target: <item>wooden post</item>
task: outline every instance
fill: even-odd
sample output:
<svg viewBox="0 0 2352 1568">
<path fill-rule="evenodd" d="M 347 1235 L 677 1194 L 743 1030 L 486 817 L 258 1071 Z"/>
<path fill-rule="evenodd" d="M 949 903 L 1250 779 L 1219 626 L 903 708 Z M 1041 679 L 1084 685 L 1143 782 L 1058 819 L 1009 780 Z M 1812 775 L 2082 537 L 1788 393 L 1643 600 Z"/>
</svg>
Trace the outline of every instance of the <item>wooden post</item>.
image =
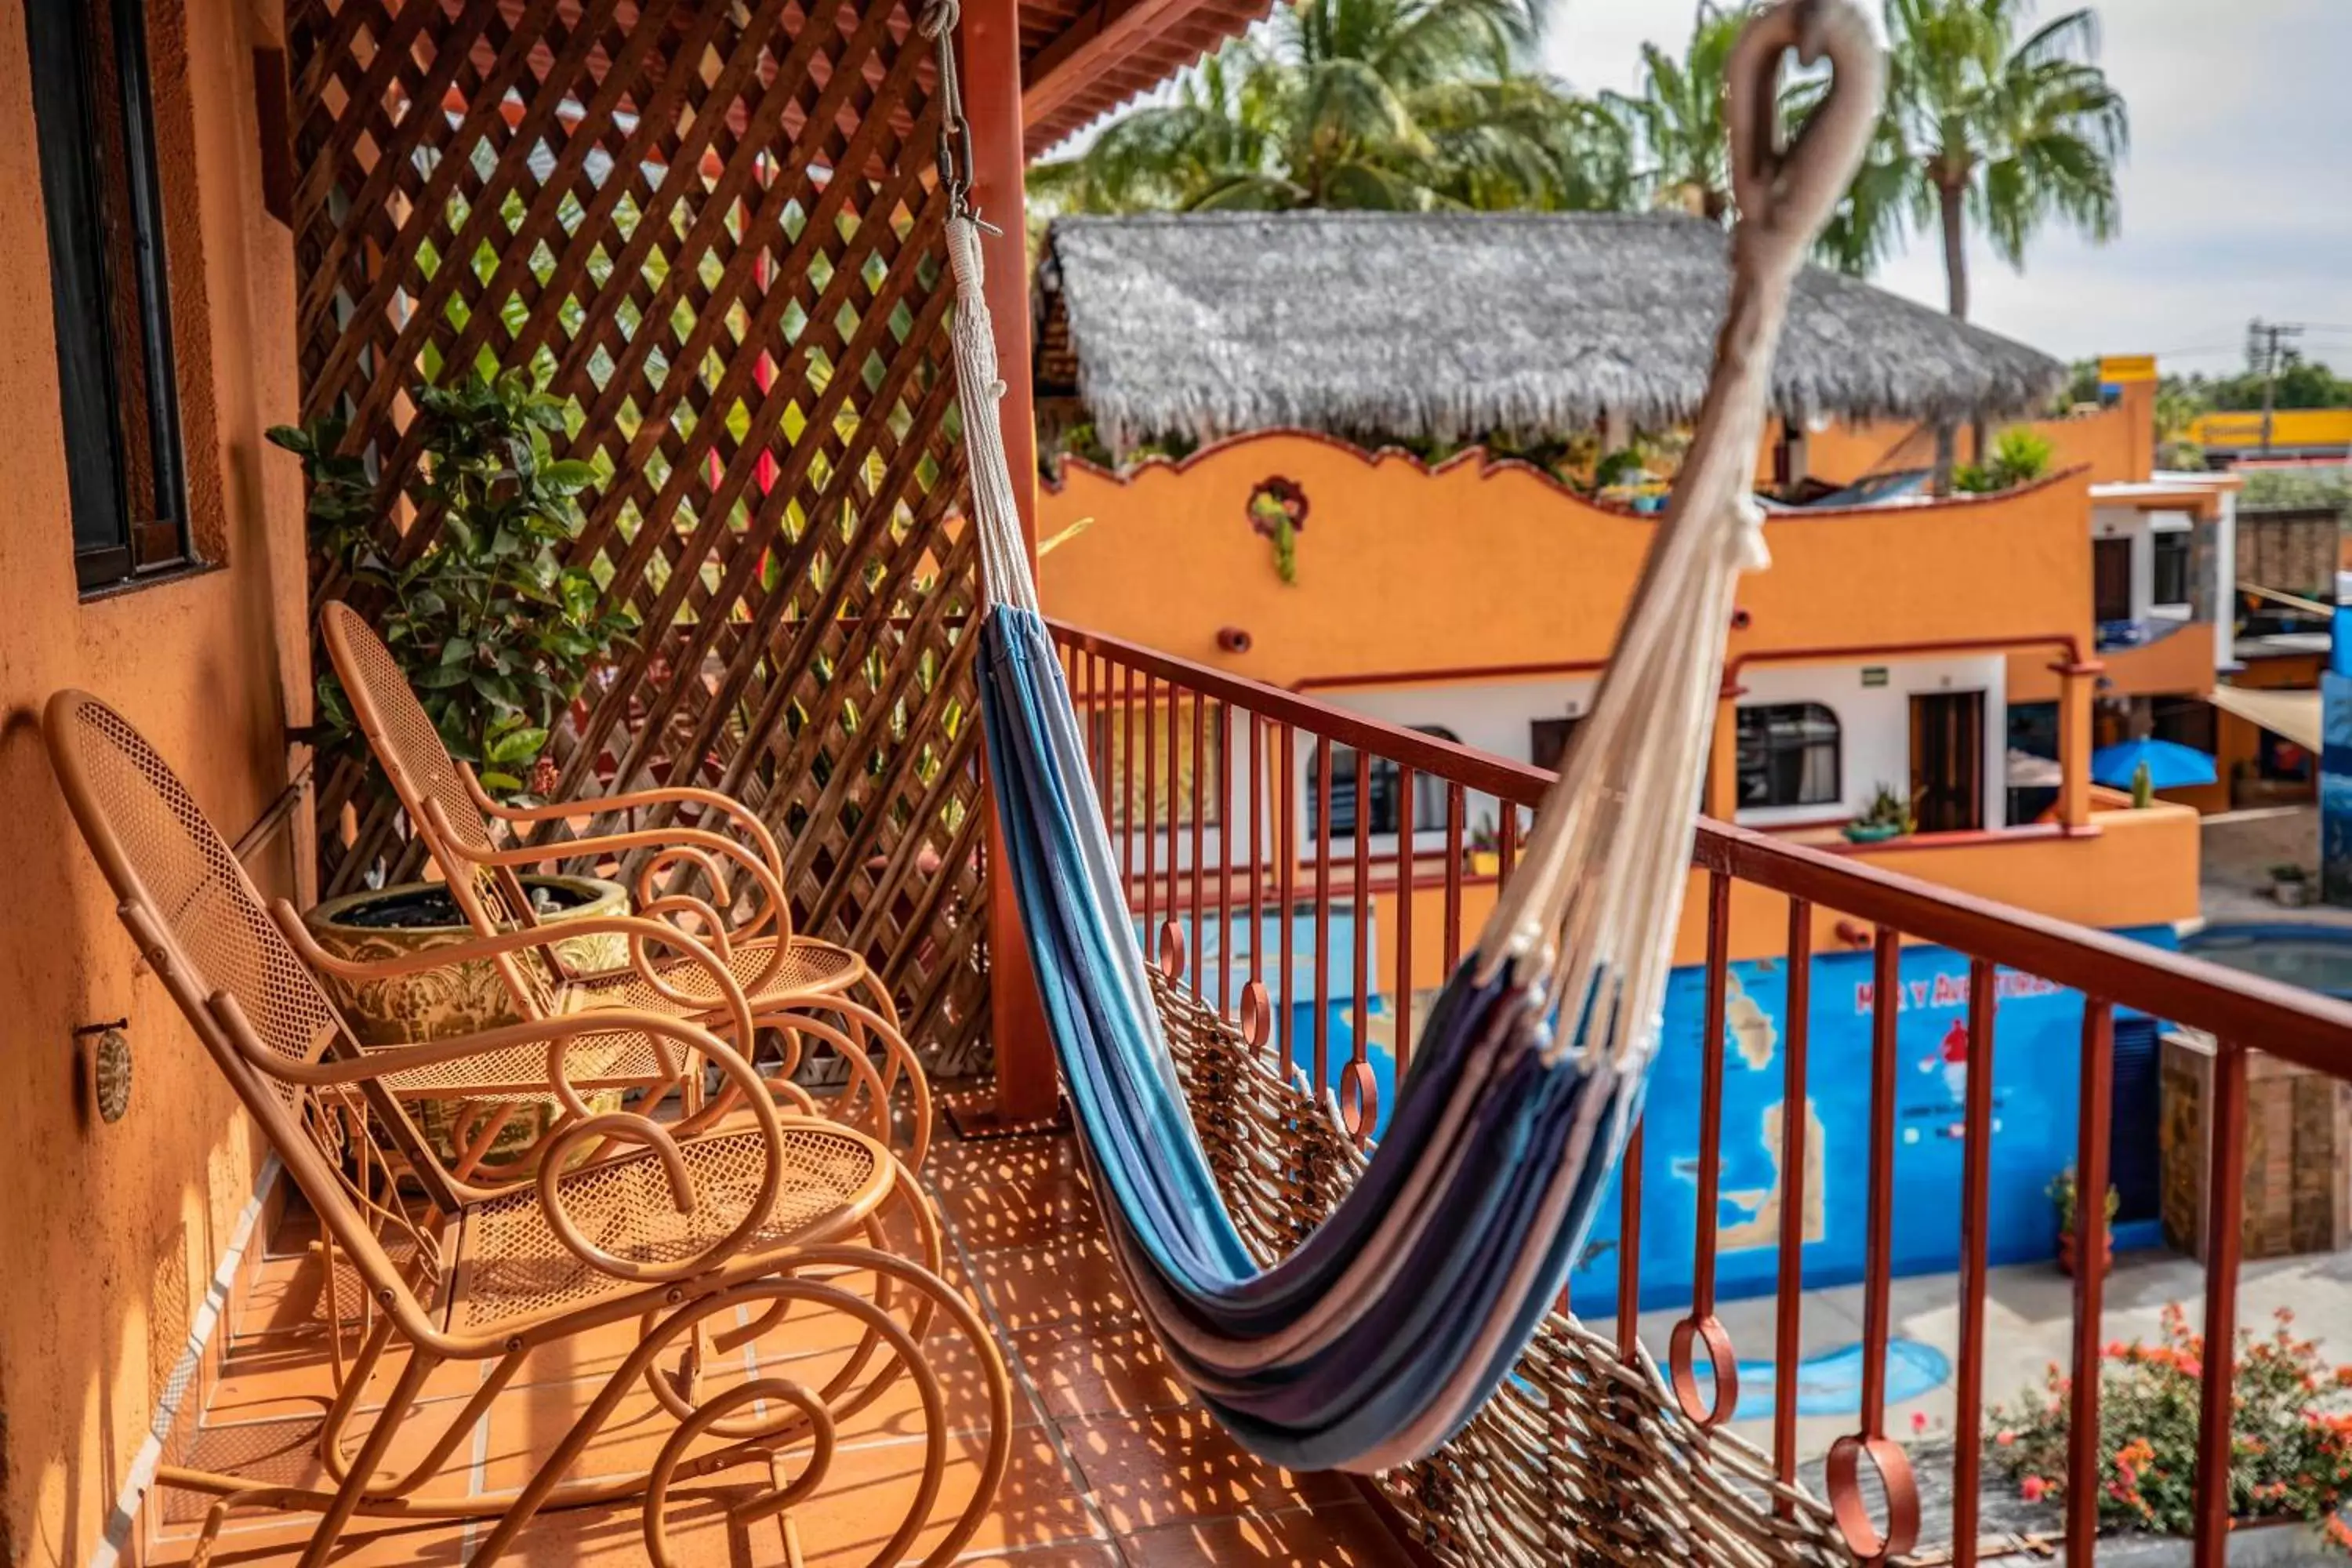
<svg viewBox="0 0 2352 1568">
<path fill-rule="evenodd" d="M 2105 667 L 2096 661 L 2061 663 L 2051 667 L 2061 679 L 2059 726 L 2062 776 L 2058 805 L 2061 824 L 2070 833 L 2088 827 L 2091 786 L 2092 713 L 2096 679 Z"/>
<path fill-rule="evenodd" d="M 982 234 L 987 295 L 1005 394 L 1000 404 L 1006 452 L 1032 569 L 1035 564 L 1036 515 L 1034 428 L 1031 390 L 1032 351 L 1027 268 L 1017 0 L 962 0 L 958 39 L 964 110 L 970 125 L 974 158 L 972 201 L 982 218 L 1000 232 Z M 989 937 L 991 962 L 991 1031 L 997 1068 L 997 1095 L 993 1117 L 964 1119 L 974 1128 L 984 1120 L 1008 1128 L 1053 1117 L 1059 1102 L 1055 1064 L 1012 882 L 1003 872 L 1004 850 L 991 801 L 989 833 Z"/>
</svg>

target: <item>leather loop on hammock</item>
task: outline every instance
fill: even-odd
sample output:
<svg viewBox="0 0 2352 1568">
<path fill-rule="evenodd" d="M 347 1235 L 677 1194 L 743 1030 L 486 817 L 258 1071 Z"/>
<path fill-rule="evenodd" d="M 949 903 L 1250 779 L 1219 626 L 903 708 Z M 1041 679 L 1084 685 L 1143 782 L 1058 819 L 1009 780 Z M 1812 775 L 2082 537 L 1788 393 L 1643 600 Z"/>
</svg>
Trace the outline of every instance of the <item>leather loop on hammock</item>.
<svg viewBox="0 0 2352 1568">
<path fill-rule="evenodd" d="M 1860 160 L 1880 97 L 1884 63 L 1853 0 L 1784 0 L 1750 21 L 1733 57 L 1728 118 L 1741 219 L 1729 244 L 1735 278 L 1695 437 L 1592 703 L 1476 948 L 1439 995 L 1385 1136 L 1356 1186 L 1288 1258 L 1260 1269 L 1228 1213 L 1181 1097 L 1080 731 L 1028 566 L 996 405 L 1003 391 L 983 289 L 982 247 L 942 134 L 942 178 L 950 181 L 949 250 L 958 291 L 952 339 L 984 584 L 979 682 L 993 792 L 1026 942 L 1114 1255 L 1171 1362 L 1244 1447 L 1291 1468 L 1381 1471 L 1426 1456 L 1458 1430 L 1507 1375 L 1558 1294 L 1641 1105 L 1696 831 L 1696 805 L 1738 574 L 1763 563 L 1760 515 L 1748 490 L 1777 342 L 1795 273 Z M 1791 50 L 1834 71 L 1822 102 L 1789 148 L 1775 142 L 1780 62 Z M 938 24 L 943 69 L 951 72 L 952 0 L 935 0 L 919 25 Z"/>
</svg>

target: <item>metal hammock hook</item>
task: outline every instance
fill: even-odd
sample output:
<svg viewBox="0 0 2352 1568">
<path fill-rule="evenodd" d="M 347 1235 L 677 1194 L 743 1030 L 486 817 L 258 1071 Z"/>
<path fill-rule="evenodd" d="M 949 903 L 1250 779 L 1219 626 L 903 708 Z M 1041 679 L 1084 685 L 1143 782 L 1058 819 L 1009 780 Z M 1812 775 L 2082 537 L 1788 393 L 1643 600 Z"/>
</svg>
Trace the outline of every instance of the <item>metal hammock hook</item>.
<svg viewBox="0 0 2352 1568">
<path fill-rule="evenodd" d="M 940 105 L 940 121 L 935 157 L 941 184 L 949 197 L 950 216 L 978 219 L 968 197 L 974 179 L 975 158 L 971 130 L 961 108 L 960 78 L 953 40 L 960 16 L 960 0 L 927 0 L 916 20 L 917 32 L 932 42 L 936 52 Z"/>
</svg>

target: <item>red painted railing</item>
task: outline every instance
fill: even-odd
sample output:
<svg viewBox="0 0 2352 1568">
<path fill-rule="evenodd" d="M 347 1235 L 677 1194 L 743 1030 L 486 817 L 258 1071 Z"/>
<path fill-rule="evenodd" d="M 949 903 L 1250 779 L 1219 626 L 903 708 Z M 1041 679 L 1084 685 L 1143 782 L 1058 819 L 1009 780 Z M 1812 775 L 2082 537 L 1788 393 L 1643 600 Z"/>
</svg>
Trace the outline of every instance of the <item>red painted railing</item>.
<svg viewBox="0 0 2352 1568">
<path fill-rule="evenodd" d="M 1337 1084 L 1348 1127 L 1366 1138 L 1378 1120 L 1366 1045 L 1371 993 L 1391 996 L 1398 1082 L 1408 1068 L 1416 943 L 1436 942 L 1449 973 L 1465 948 L 1465 815 L 1478 796 L 1496 802 L 1498 876 L 1512 874 L 1520 820 L 1553 779 L 1548 773 L 1059 622 L 1053 626 L 1133 904 L 1169 968 L 1320 1086 Z M 1937 943 L 1970 961 L 1960 1210 L 1959 1330 L 1950 1561 L 1964 1568 L 1978 1559 L 1997 970 L 2014 969 L 2084 995 L 2076 1190 L 2096 1195 L 2108 1189 L 2114 1009 L 2120 1005 L 2210 1034 L 2217 1043 L 2206 1215 L 2205 1343 L 2235 1343 L 2248 1050 L 2254 1047 L 2338 1078 L 2352 1079 L 2352 1006 L 2130 941 L 1873 868 L 1864 862 L 1706 821 L 1693 858 L 1704 879 L 1706 945 L 1696 1239 L 1691 1308 L 1673 1331 L 1665 1366 L 1684 1413 L 1706 1426 L 1729 1417 L 1737 1388 L 1734 1350 L 1713 1309 L 1732 889 L 1745 883 L 1789 900 L 1781 1182 L 1803 1180 L 1812 911 L 1833 910 L 1868 935 L 1877 998 L 1896 994 L 1902 942 Z M 1827 1456 L 1826 1488 L 1847 1542 L 1865 1560 L 1911 1551 L 1919 1524 L 1908 1459 L 1885 1429 L 1896 1117 L 1897 1008 L 1873 1007 L 1861 1419 Z M 1796 1404 L 1804 1203 L 1780 1204 L 1772 1455 L 1784 1480 L 1797 1475 Z M 2103 1276 L 2095 1260 L 2074 1272 L 2070 1469 L 2096 1478 Z M 2200 1428 L 2197 1564 L 2219 1568 L 2229 1527 L 2230 1385 L 2207 1378 Z M 1633 1358 L 1641 1289 L 1641 1131 L 1624 1163 L 1615 1311 L 1621 1352 Z M 1355 918 L 1343 953 L 1331 951 L 1334 902 L 1362 908 L 1381 889 L 1393 889 L 1398 909 L 1390 975 L 1378 975 L 1371 922 Z M 2068 1561 L 2091 1563 L 2098 1515 L 2095 1484 L 2065 1489 Z M 1347 1061 L 1331 1062 L 1329 986 L 1335 961 L 1351 976 L 1354 1027 Z M 1335 836 L 1330 777 L 1340 752 L 1351 752 L 1353 825 Z M 1295 908 L 1312 908 L 1312 996 L 1297 994 Z M 1443 887 L 1440 930 L 1414 929 L 1411 889 Z M 1271 983 L 1261 938 L 1268 914 L 1280 924 Z M 1383 780 L 1391 830 L 1376 832 L 1374 797 Z M 1864 1466 L 1879 1471 L 1881 1509 L 1870 1506 Z M 1245 979 L 1233 941 L 1237 925 L 1249 931 Z M 1205 942 L 1213 927 L 1223 957 L 1208 978 Z M 1302 1039 L 1294 1004 L 1316 1003 Z"/>
</svg>

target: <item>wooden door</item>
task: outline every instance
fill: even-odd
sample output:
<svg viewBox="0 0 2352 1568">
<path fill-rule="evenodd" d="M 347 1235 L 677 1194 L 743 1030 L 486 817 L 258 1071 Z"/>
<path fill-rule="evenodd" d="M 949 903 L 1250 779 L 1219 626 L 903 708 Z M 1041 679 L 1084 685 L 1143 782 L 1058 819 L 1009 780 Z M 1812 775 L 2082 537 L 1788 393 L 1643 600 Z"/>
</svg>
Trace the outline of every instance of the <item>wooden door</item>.
<svg viewBox="0 0 2352 1568">
<path fill-rule="evenodd" d="M 1918 694 L 1911 699 L 1911 747 L 1914 811 L 1919 831 L 1939 833 L 1975 831 L 1984 828 L 1984 695 L 1980 692 Z"/>
<path fill-rule="evenodd" d="M 2102 539 L 2094 542 L 2095 620 L 2100 623 L 2132 620 L 2132 542 L 2127 539 Z"/>
</svg>

